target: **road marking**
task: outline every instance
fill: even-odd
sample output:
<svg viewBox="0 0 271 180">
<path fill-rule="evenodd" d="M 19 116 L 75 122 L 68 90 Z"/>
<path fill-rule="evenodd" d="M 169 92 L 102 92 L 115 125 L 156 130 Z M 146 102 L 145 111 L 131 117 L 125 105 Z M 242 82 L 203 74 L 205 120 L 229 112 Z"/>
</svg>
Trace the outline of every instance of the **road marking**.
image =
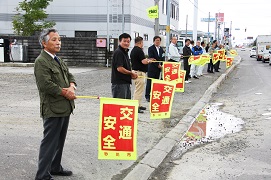
<svg viewBox="0 0 271 180">
<path fill-rule="evenodd" d="M 262 95 L 262 93 L 254 93 L 257 95 Z"/>
<path fill-rule="evenodd" d="M 267 113 L 263 113 L 262 115 L 264 116 L 268 116 L 271 115 L 271 112 Z"/>
</svg>

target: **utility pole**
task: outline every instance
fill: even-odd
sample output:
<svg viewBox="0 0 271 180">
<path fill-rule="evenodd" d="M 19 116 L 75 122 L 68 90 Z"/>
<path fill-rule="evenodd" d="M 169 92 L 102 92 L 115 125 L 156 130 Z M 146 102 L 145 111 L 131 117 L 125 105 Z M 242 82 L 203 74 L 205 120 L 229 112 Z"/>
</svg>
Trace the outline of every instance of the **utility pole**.
<svg viewBox="0 0 271 180">
<path fill-rule="evenodd" d="M 106 67 L 109 67 L 109 0 L 107 2 L 107 42 L 106 40 L 107 44 L 107 56 Z"/>
<path fill-rule="evenodd" d="M 197 41 L 197 21 L 198 17 L 197 19 L 198 15 L 198 0 L 194 0 L 194 13 L 193 28 L 193 40 L 196 41 Z"/>
<path fill-rule="evenodd" d="M 155 25 L 154 30 L 155 28 L 155 36 L 158 36 L 159 34 L 159 12 L 158 14 L 158 18 L 155 18 Z M 155 0 L 155 6 L 158 6 L 158 12 L 159 10 L 159 0 Z"/>
<path fill-rule="evenodd" d="M 207 41 L 207 45 L 209 43 L 210 35 L 209 27 L 210 23 L 210 13 L 209 11 L 208 22 L 208 30 Z"/>
<path fill-rule="evenodd" d="M 232 48 L 232 22 L 231 20 L 230 27 L 230 34 L 229 43 L 229 47 Z"/>
<path fill-rule="evenodd" d="M 125 28 L 124 24 L 125 26 L 124 20 L 125 22 L 124 13 L 124 0 L 122 0 L 122 33 L 124 33 L 124 26 Z"/>
<path fill-rule="evenodd" d="M 169 50 L 169 46 L 170 34 L 170 24 L 171 8 L 171 0 L 167 0 L 167 19 L 166 34 L 166 55 L 165 59 L 167 62 L 168 58 L 169 54 L 168 55 Z"/>
<path fill-rule="evenodd" d="M 188 15 L 186 15 L 186 30 L 185 37 L 187 40 L 187 32 L 188 20 Z"/>
<path fill-rule="evenodd" d="M 218 22 L 217 16 L 217 12 L 215 15 L 215 33 L 214 37 L 217 41 L 217 27 L 218 25 L 217 20 Z"/>
<path fill-rule="evenodd" d="M 219 32 L 220 28 L 220 24 L 218 22 L 217 34 L 218 38 L 217 36 L 218 44 L 220 44 L 220 40 L 219 42 L 220 37 Z"/>
</svg>

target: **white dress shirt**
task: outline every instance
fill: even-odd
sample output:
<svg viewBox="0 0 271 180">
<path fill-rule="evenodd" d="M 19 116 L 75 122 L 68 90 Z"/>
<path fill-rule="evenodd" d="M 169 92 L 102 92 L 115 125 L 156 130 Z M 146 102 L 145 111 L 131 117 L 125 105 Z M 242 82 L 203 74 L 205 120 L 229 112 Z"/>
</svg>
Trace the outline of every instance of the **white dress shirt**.
<svg viewBox="0 0 271 180">
<path fill-rule="evenodd" d="M 175 44 L 171 43 L 169 46 L 169 58 L 175 61 L 179 62 L 180 60 L 180 55 L 178 51 L 178 49 Z"/>
</svg>

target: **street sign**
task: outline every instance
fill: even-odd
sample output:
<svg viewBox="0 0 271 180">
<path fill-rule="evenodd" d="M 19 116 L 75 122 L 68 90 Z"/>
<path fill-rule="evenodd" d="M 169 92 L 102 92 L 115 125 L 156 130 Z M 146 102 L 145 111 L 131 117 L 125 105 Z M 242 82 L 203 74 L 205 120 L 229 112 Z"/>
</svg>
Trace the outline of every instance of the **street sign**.
<svg viewBox="0 0 271 180">
<path fill-rule="evenodd" d="M 201 18 L 201 22 L 208 22 L 208 19 L 209 19 L 209 22 L 215 22 L 215 18 L 206 18 Z"/>
<path fill-rule="evenodd" d="M 229 28 L 224 28 L 224 35 L 225 37 L 229 37 Z"/>
<path fill-rule="evenodd" d="M 218 23 L 219 22 L 224 22 L 224 13 L 217 13 L 215 14 L 217 18 Z"/>
</svg>

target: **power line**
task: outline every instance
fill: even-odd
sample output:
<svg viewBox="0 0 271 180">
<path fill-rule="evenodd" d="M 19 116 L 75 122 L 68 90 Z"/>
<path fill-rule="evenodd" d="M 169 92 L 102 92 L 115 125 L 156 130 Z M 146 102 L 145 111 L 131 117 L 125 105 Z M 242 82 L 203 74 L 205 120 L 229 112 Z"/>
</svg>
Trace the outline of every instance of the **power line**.
<svg viewBox="0 0 271 180">
<path fill-rule="evenodd" d="M 198 6 L 197 6 L 190 0 L 188 1 L 201 12 L 204 14 L 209 16 L 209 14 L 205 12 L 198 8 Z"/>
</svg>

